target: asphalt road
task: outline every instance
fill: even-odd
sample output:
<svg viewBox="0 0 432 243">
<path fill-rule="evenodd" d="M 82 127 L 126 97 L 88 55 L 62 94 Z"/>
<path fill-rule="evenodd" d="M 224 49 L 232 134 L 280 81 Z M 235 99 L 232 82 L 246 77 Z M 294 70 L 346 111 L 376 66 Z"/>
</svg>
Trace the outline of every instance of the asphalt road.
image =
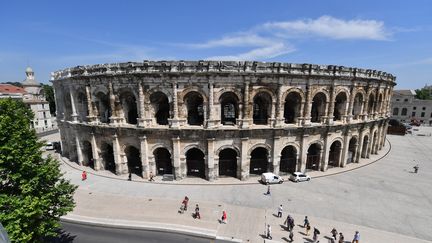
<svg viewBox="0 0 432 243">
<path fill-rule="evenodd" d="M 125 229 L 109 228 L 62 222 L 62 236 L 49 242 L 52 243 L 72 243 L 117 243 L 122 242 L 135 243 L 157 243 L 161 242 L 168 243 L 204 243 L 215 242 L 214 240 L 184 235 L 170 233 L 150 231 Z"/>
</svg>

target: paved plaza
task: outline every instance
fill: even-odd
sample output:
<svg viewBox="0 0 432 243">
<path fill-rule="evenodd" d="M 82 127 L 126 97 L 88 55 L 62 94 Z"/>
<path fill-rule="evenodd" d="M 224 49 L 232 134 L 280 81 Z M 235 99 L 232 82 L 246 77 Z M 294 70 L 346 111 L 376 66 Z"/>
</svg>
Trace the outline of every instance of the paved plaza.
<svg viewBox="0 0 432 243">
<path fill-rule="evenodd" d="M 107 172 L 95 172 L 86 167 L 90 173 L 87 180 L 83 182 L 80 177 L 82 168 L 63 159 L 62 168 L 66 177 L 79 186 L 75 197 L 78 207 L 66 218 L 121 225 L 133 225 L 139 228 L 151 224 L 162 229 L 174 229 L 222 237 L 262 242 L 265 222 L 270 223 L 273 227 L 273 240 L 287 242 L 288 233 L 281 227 L 284 220 L 274 216 L 280 203 L 284 208 L 284 218 L 288 213 L 294 216 L 296 224 L 302 224 L 303 215 L 308 215 L 311 220 L 311 226 L 320 229 L 322 242 L 326 242 L 326 238 L 333 227 L 344 233 L 346 240 L 351 241 L 355 230 L 360 230 L 363 242 L 423 242 L 432 241 L 432 192 L 431 188 L 432 176 L 432 145 L 431 128 L 422 128 L 413 135 L 399 136 L 387 135 L 389 142 L 379 155 L 373 155 L 370 160 L 360 162 L 366 163 L 383 158 L 366 166 L 341 173 L 330 175 L 330 171 L 325 173 L 316 172 L 310 182 L 298 183 L 285 182 L 281 185 L 271 186 L 272 196 L 265 196 L 266 187 L 256 182 L 258 178 L 253 178 L 244 183 L 237 180 L 223 179 L 210 183 L 196 179 L 188 179 L 179 183 L 174 182 L 170 184 L 150 183 L 136 178 L 131 182 L 124 177 L 117 177 Z M 190 211 L 198 202 L 204 219 L 195 221 L 189 214 L 181 215 L 177 213 L 181 200 L 186 194 L 190 199 Z M 303 235 L 304 229 L 297 225 L 294 230 L 295 242 L 308 241 L 313 237 Z M 229 221 L 226 226 L 218 223 L 222 210 L 227 210 Z M 419 174 L 414 174 L 412 168 L 415 164 L 419 164 Z M 56 134 L 45 138 L 49 140 L 56 140 Z M 384 158 L 383 155 L 391 146 L 391 150 Z M 202 181 L 203 185 L 193 185 Z M 319 177 L 315 175 L 327 175 Z"/>
</svg>

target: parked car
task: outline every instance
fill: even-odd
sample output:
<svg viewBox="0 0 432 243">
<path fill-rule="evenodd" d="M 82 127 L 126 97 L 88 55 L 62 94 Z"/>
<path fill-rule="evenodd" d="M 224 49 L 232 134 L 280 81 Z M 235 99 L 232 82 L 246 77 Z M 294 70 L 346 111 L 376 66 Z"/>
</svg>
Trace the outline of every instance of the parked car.
<svg viewBox="0 0 432 243">
<path fill-rule="evenodd" d="M 308 181 L 312 178 L 310 176 L 305 174 L 306 173 L 299 172 L 295 172 L 291 174 L 289 179 L 294 182 L 307 181 Z"/>
<path fill-rule="evenodd" d="M 262 183 L 267 184 L 273 184 L 278 183 L 280 184 L 284 182 L 283 178 L 273 173 L 269 172 L 262 174 L 261 179 Z"/>
<path fill-rule="evenodd" d="M 54 146 L 52 142 L 49 142 L 45 144 L 45 150 L 54 150 Z"/>
</svg>

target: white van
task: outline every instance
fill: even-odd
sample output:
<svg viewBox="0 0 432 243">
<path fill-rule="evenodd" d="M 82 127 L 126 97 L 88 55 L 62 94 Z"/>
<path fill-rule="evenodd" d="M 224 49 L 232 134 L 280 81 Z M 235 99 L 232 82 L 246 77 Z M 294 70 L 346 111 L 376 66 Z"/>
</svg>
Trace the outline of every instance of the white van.
<svg viewBox="0 0 432 243">
<path fill-rule="evenodd" d="M 52 142 L 47 142 L 45 145 L 45 150 L 54 150 L 54 147 Z"/>
<path fill-rule="evenodd" d="M 283 178 L 273 173 L 269 172 L 265 173 L 263 173 L 261 177 L 261 181 L 265 184 L 269 184 L 278 183 L 280 184 L 284 182 Z"/>
</svg>

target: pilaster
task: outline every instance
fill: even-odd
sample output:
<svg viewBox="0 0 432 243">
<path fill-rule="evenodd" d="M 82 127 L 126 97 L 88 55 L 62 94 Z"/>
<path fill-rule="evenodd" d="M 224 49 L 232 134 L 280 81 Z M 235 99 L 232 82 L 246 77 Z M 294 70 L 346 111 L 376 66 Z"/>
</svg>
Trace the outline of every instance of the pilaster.
<svg viewBox="0 0 432 243">
<path fill-rule="evenodd" d="M 247 180 L 249 177 L 249 166 L 250 168 L 249 159 L 250 159 L 248 155 L 249 143 L 249 138 L 247 137 L 243 137 L 245 138 L 241 138 L 241 167 L 240 165 L 241 174 L 240 172 L 241 177 L 240 177 L 242 181 Z"/>
</svg>

